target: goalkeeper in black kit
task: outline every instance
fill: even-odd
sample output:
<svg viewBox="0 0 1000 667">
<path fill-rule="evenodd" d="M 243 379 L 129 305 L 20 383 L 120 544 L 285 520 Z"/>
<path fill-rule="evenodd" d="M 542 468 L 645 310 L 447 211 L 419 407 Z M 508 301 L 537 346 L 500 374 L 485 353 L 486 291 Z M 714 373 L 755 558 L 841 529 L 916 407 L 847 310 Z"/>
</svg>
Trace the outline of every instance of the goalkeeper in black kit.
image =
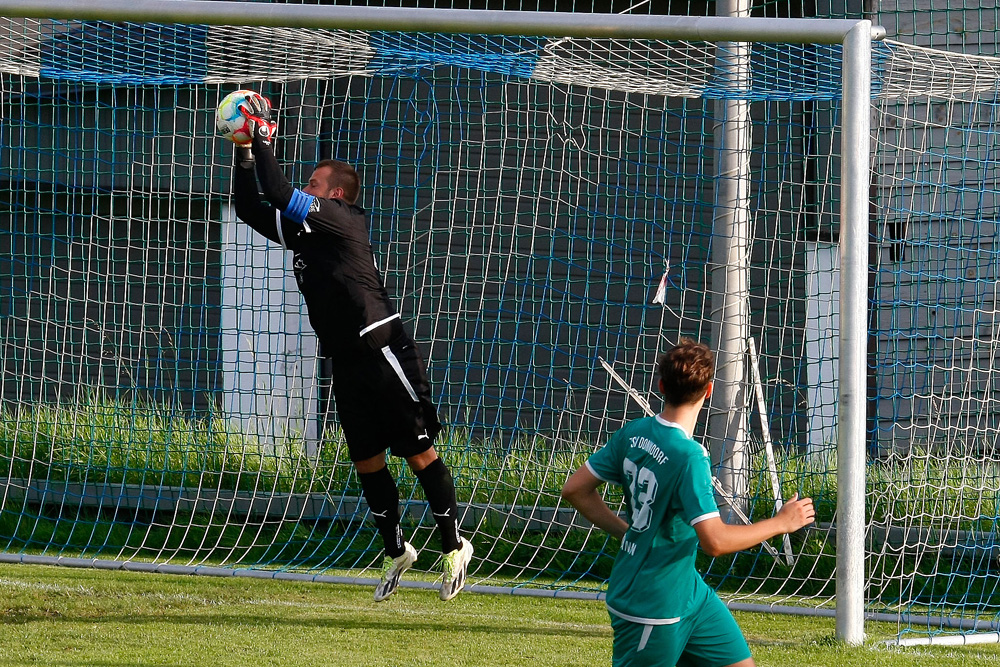
<svg viewBox="0 0 1000 667">
<path fill-rule="evenodd" d="M 382 577 L 375 591 L 375 600 L 384 600 L 396 591 L 402 574 L 415 563 L 417 552 L 403 537 L 400 526 L 398 486 L 386 466 L 385 450 L 406 459 L 422 487 L 441 533 L 443 557 L 442 601 L 451 599 L 463 589 L 473 550 L 470 542 L 459 535 L 456 496 L 452 475 L 432 446 L 440 427 L 423 360 L 390 300 L 374 258 L 364 211 L 356 205 L 361 187 L 357 172 L 346 163 L 330 160 L 319 161 L 304 189 L 293 188 L 281 171 L 271 147 L 276 127 L 271 116 L 271 105 L 264 97 L 249 94 L 243 110 L 253 142 L 236 147 L 233 189 L 237 217 L 265 237 L 293 252 L 293 271 L 324 354 L 332 358 L 332 388 L 348 450 L 385 549 Z"/>
</svg>

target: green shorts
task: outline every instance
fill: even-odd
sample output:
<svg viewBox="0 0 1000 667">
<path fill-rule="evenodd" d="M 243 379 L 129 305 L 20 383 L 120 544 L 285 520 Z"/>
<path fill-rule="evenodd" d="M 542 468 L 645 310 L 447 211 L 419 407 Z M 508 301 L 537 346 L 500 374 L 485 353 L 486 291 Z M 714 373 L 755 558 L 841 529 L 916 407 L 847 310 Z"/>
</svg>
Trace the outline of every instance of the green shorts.
<svg viewBox="0 0 1000 667">
<path fill-rule="evenodd" d="M 693 612 L 675 623 L 663 625 L 647 625 L 626 620 L 611 614 L 613 633 L 613 667 L 722 667 L 750 658 L 751 654 L 745 639 L 730 611 L 710 588 L 707 596 Z"/>
</svg>

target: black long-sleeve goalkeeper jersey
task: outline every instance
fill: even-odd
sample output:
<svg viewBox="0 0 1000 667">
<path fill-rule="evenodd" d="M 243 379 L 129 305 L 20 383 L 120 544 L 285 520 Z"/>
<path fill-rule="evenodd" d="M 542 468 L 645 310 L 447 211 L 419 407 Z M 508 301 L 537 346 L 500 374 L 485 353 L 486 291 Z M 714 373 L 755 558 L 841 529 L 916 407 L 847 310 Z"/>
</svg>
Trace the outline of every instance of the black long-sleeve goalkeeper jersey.
<svg viewBox="0 0 1000 667">
<path fill-rule="evenodd" d="M 389 323 L 400 317 L 388 296 L 369 241 L 369 232 L 363 209 L 336 199 L 317 198 L 292 187 L 281 171 L 269 142 L 255 136 L 252 148 L 256 163 L 256 180 L 253 169 L 237 163 L 234 169 L 233 188 L 237 216 L 259 233 L 293 252 L 293 267 L 298 286 L 305 299 L 310 322 L 324 348 L 324 354 L 331 355 L 341 346 L 352 347 L 365 339 L 374 350 L 384 345 L 390 334 Z M 262 201 L 257 189 L 258 178 L 266 201 Z"/>
</svg>

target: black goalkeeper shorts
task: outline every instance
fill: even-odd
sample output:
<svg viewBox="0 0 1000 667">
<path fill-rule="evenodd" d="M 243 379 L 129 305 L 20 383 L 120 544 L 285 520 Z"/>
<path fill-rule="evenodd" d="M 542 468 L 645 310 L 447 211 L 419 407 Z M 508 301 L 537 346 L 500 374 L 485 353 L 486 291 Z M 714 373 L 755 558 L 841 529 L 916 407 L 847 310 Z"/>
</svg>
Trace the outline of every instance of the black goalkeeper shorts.
<svg viewBox="0 0 1000 667">
<path fill-rule="evenodd" d="M 387 450 L 399 457 L 408 458 L 422 453 L 431 447 L 441 427 L 431 396 L 425 365 L 414 342 L 397 322 L 393 323 L 384 340 L 370 341 L 360 340 L 357 346 L 334 348 L 331 376 L 334 399 L 351 460 L 355 462 L 371 458 Z"/>
</svg>

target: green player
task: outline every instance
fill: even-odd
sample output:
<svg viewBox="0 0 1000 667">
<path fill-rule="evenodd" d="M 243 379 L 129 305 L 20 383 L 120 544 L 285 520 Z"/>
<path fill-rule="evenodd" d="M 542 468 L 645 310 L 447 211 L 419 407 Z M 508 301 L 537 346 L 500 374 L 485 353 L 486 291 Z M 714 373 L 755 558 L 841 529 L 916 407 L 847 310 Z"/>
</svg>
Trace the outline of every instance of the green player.
<svg viewBox="0 0 1000 667">
<path fill-rule="evenodd" d="M 697 545 L 713 557 L 748 549 L 769 538 L 798 530 L 815 520 L 812 500 L 793 496 L 775 516 L 750 525 L 729 525 L 721 520 L 715 499 L 707 450 L 692 438 L 697 417 L 712 388 L 714 358 L 709 348 L 699 343 L 684 339 L 659 360 L 659 387 L 666 405 L 660 415 L 631 421 L 613 435 L 610 440 L 568 479 L 561 493 L 589 522 L 623 540 L 609 579 L 607 603 L 614 633 L 613 666 L 650 666 L 753 667 L 750 650 L 732 614 L 694 568 Z M 623 486 L 629 518 L 627 523 L 608 507 L 596 490 L 605 481 Z"/>
</svg>

